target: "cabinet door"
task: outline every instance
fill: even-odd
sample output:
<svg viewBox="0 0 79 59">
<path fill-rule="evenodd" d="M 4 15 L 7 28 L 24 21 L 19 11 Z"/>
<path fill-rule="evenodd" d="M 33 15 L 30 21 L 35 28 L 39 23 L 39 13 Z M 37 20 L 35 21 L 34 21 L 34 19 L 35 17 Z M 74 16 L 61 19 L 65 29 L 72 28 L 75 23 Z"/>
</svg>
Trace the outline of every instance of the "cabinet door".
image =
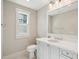
<svg viewBox="0 0 79 59">
<path fill-rule="evenodd" d="M 73 57 L 72 58 L 64 55 L 60 55 L 60 59 L 78 59 L 78 58 L 77 54 L 73 54 Z"/>
<path fill-rule="evenodd" d="M 49 59 L 48 54 L 48 45 L 46 43 L 38 41 L 37 44 L 37 59 Z"/>
<path fill-rule="evenodd" d="M 60 59 L 78 59 L 77 54 L 78 53 L 74 53 L 68 50 L 66 50 L 60 49 Z"/>
<path fill-rule="evenodd" d="M 78 59 L 78 54 L 77 53 L 73 53 L 73 59 Z"/>
<path fill-rule="evenodd" d="M 50 46 L 50 51 L 49 49 L 50 53 L 50 57 L 49 55 L 50 58 L 48 59 L 59 59 L 59 48 L 58 48 L 54 46 Z"/>
</svg>

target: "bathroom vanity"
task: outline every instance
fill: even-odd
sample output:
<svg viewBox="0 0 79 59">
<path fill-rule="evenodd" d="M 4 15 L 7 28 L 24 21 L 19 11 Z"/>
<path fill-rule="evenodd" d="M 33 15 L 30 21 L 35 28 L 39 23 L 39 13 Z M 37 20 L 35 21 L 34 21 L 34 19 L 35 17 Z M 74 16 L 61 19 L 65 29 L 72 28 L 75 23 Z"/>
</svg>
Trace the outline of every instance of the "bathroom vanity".
<svg viewBox="0 0 79 59">
<path fill-rule="evenodd" d="M 37 41 L 37 59 L 78 59 L 77 56 L 78 53 L 76 52 L 78 52 L 77 47 L 77 43 L 66 41 L 56 39 L 52 38 L 38 38 Z"/>
<path fill-rule="evenodd" d="M 78 49 L 77 51 L 78 47 L 78 43 L 77 45 L 78 41 L 77 43 L 78 38 L 76 37 L 78 32 L 77 31 L 77 24 L 78 26 L 77 21 L 78 20 L 77 17 L 78 16 L 77 13 L 78 13 L 77 10 L 77 0 L 61 0 L 61 2 L 54 4 L 53 7 L 48 10 L 48 34 L 52 33 L 50 34 L 57 34 L 52 36 L 51 37 L 52 38 L 39 38 L 35 39 L 37 40 L 37 59 L 78 59 L 78 55 L 77 57 L 78 53 Z M 50 37 L 50 36 L 49 34 L 48 37 Z"/>
</svg>

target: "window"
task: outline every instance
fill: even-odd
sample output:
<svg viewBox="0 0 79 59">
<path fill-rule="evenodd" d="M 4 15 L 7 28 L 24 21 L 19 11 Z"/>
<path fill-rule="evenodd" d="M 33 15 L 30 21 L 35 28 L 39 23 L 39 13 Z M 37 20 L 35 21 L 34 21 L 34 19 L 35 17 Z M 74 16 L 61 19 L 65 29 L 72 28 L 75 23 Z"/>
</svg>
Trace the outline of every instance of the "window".
<svg viewBox="0 0 79 59">
<path fill-rule="evenodd" d="M 16 37 L 25 37 L 26 36 L 28 32 L 28 28 L 29 16 L 30 13 L 24 10 L 20 9 L 16 9 Z"/>
</svg>

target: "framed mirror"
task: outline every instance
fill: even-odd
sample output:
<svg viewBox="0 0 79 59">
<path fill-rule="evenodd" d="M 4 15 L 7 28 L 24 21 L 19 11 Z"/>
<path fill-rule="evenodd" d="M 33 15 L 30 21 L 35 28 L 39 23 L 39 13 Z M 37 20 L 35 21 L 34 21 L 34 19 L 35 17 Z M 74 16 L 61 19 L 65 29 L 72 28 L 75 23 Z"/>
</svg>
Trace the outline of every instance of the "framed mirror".
<svg viewBox="0 0 79 59">
<path fill-rule="evenodd" d="M 78 21 L 77 17 L 78 19 L 78 14 L 76 13 L 78 13 L 77 9 L 76 9 L 63 13 L 55 15 L 51 16 L 53 15 L 48 15 L 48 32 L 54 34 L 72 34 L 77 35 L 78 33 L 78 29 L 77 31 L 78 27 Z"/>
</svg>

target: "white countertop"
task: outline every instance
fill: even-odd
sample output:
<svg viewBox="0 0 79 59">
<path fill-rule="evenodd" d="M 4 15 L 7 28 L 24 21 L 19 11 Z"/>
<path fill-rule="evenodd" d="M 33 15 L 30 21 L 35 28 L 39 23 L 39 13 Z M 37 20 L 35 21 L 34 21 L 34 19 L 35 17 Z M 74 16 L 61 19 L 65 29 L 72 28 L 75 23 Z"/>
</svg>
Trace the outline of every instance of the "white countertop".
<svg viewBox="0 0 79 59">
<path fill-rule="evenodd" d="M 51 42 L 47 41 L 51 39 L 49 38 L 38 38 L 35 40 L 40 41 L 41 41 L 51 45 L 53 45 L 60 48 L 71 51 L 71 52 L 78 53 L 78 44 L 79 43 L 75 42 L 70 41 L 72 42 L 63 40 L 58 40 L 58 42 Z"/>
</svg>

